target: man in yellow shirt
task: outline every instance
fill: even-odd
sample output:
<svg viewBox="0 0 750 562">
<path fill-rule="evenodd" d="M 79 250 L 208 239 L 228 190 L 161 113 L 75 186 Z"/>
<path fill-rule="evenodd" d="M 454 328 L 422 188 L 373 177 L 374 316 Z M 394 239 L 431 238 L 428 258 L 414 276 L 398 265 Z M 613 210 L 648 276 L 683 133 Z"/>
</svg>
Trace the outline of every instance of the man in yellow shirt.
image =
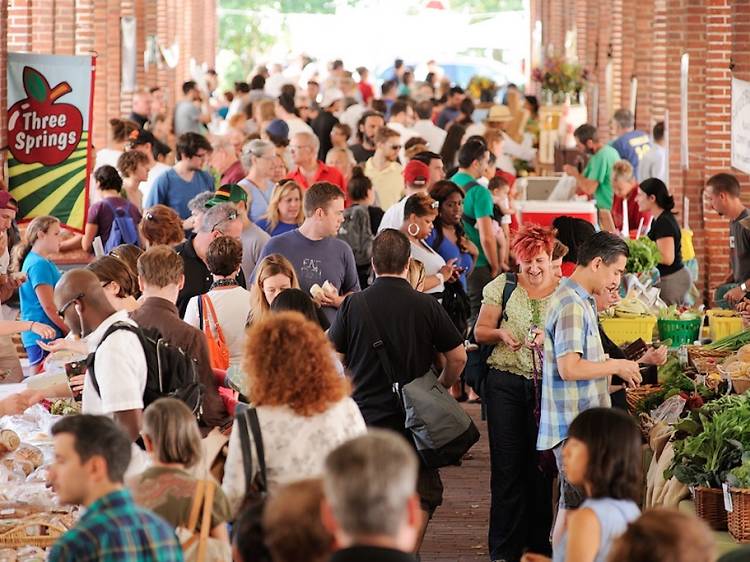
<svg viewBox="0 0 750 562">
<path fill-rule="evenodd" d="M 399 132 L 384 126 L 379 129 L 375 136 L 376 151 L 374 155 L 365 164 L 365 174 L 372 181 L 376 196 L 376 202 L 382 209 L 386 210 L 399 201 L 403 194 L 404 188 L 403 168 L 398 161 L 398 157 L 401 146 Z"/>
</svg>

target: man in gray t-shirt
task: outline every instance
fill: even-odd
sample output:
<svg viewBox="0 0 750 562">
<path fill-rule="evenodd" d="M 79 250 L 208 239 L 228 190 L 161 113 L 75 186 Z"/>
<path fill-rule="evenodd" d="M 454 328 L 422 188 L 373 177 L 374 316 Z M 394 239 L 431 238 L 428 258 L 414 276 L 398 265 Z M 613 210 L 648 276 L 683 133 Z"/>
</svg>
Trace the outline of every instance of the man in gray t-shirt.
<svg viewBox="0 0 750 562">
<path fill-rule="evenodd" d="M 201 94 L 195 81 L 188 81 L 182 84 L 183 95 L 183 99 L 176 104 L 174 114 L 174 130 L 176 137 L 188 132 L 202 134 L 206 134 L 207 130 L 205 125 L 211 121 L 211 117 L 209 112 L 207 106 L 201 106 Z"/>
<path fill-rule="evenodd" d="M 336 185 L 326 182 L 319 182 L 311 186 L 304 195 L 304 205 L 305 221 L 298 229 L 273 237 L 266 245 L 261 255 L 261 259 L 267 255 L 280 254 L 287 258 L 294 266 L 302 290 L 309 294 L 312 286 L 316 284 L 322 287 L 327 281 L 337 289 L 337 294 L 310 295 L 321 307 L 330 323 L 335 318 L 337 310 L 347 294 L 360 290 L 355 260 L 352 250 L 348 244 L 335 237 L 343 221 L 344 201 L 343 195 Z"/>
<path fill-rule="evenodd" d="M 731 308 L 744 298 L 750 290 L 750 212 L 744 206 L 740 199 L 740 184 L 735 176 L 727 173 L 720 173 L 709 178 L 705 191 L 706 196 L 714 210 L 730 220 L 729 244 L 730 248 L 730 264 L 731 270 L 723 284 L 716 288 L 715 295 L 715 304 L 723 308 Z"/>
</svg>

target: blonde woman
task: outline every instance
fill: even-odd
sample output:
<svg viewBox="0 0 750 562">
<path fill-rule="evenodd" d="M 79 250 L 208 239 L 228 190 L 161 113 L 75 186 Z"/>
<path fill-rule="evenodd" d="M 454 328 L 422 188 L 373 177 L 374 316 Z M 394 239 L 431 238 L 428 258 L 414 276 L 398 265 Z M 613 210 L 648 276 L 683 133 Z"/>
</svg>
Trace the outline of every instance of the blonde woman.
<svg viewBox="0 0 750 562">
<path fill-rule="evenodd" d="M 293 180 L 285 179 L 278 184 L 269 203 L 266 215 L 255 224 L 268 233 L 273 237 L 297 229 L 304 221 L 304 215 L 302 201 L 303 196 L 301 187 Z"/>
<path fill-rule="evenodd" d="M 299 288 L 299 283 L 293 266 L 285 257 L 279 254 L 271 254 L 263 259 L 256 267 L 255 280 L 251 289 L 251 316 L 254 321 L 259 320 L 267 314 L 274 299 L 282 290 L 293 288 Z"/>
<path fill-rule="evenodd" d="M 141 506 L 153 511 L 174 526 L 187 526 L 193 500 L 199 480 L 186 470 L 200 465 L 202 453 L 201 435 L 195 419 L 188 407 L 182 401 L 172 398 L 162 398 L 152 403 L 144 412 L 142 435 L 145 447 L 152 460 L 152 466 L 128 482 L 135 502 Z M 210 536 L 224 542 L 229 549 L 229 538 L 226 523 L 230 518 L 229 504 L 222 490 L 217 483 L 213 503 Z M 200 530 L 200 517 L 196 531 Z"/>
<path fill-rule="evenodd" d="M 21 320 L 29 322 L 46 324 L 55 330 L 55 338 L 64 336 L 68 332 L 68 328 L 56 310 L 53 295 L 55 286 L 62 274 L 49 257 L 60 252 L 61 231 L 59 219 L 51 216 L 41 216 L 32 220 L 26 230 L 25 236 L 26 240 L 14 247 L 14 269 L 25 274 L 26 279 L 19 289 L 21 312 Z M 22 341 L 27 353 L 30 365 L 35 373 L 41 370 L 46 353 L 38 344 L 41 336 L 34 331 L 22 331 Z"/>
</svg>

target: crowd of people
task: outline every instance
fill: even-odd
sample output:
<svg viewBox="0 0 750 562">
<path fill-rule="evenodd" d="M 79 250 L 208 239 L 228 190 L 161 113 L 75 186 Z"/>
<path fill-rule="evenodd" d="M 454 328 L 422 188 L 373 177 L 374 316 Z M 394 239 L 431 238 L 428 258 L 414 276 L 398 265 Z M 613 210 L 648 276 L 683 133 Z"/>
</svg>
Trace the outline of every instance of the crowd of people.
<svg viewBox="0 0 750 562">
<path fill-rule="evenodd" d="M 163 89 L 136 92 L 129 117 L 111 119 L 111 147 L 98 150 L 92 178 L 95 191 L 83 235 L 68 235 L 54 216 L 35 217 L 20 236 L 14 221 L 18 206 L 5 190 L 0 193 L 0 298 L 8 315 L 20 309 L 20 319 L 0 321 L 2 364 L 12 382 L 24 376 L 9 335 L 20 332 L 30 376 L 43 370 L 47 355 L 64 350 L 89 357 L 87 373 L 70 380 L 83 414 L 63 418 L 52 429 L 56 453 L 50 482 L 63 502 L 87 506 L 78 524 L 53 547 L 49 560 L 179 560 L 195 501 L 212 502 L 209 538 L 220 559 L 250 561 L 334 560 L 415 560 L 429 523 L 444 500 L 440 470 L 418 455 L 381 354 L 385 353 L 402 387 L 431 370 L 456 400 L 482 402 L 490 451 L 489 559 L 495 561 L 714 561 L 715 556 L 708 528 L 690 516 L 669 511 L 641 513 L 641 439 L 636 422 L 623 411 L 623 387 L 641 384 L 640 363 L 628 360 L 600 329 L 597 312 L 616 303 L 629 249 L 619 233 L 642 223 L 660 250 L 659 285 L 665 303 L 684 303 L 695 279 L 686 258 L 665 175 L 662 123 L 655 124 L 652 136 L 635 129 L 630 111 L 615 112 L 616 138 L 608 144 L 590 124 L 574 131 L 586 166 L 565 166 L 579 194 L 597 202 L 600 226 L 562 215 L 549 227 L 519 224 L 515 160 L 534 161 L 536 99 L 509 85 L 501 103 L 491 103 L 477 120 L 477 101 L 435 74 L 419 84 L 399 60 L 377 95 L 364 67 L 351 72 L 335 60 L 328 75 L 301 85 L 285 82 L 263 68 L 229 92 L 221 92 L 215 71 L 182 85 L 183 97 L 170 109 Z M 734 176 L 719 173 L 708 181 L 706 194 L 715 209 L 732 220 L 732 275 L 718 295 L 730 305 L 742 304 L 750 279 L 750 219 Z M 226 459 L 208 458 L 202 440 L 216 428 L 228 438 Z M 97 254 L 87 265 L 62 272 L 54 260 L 71 249 Z M 28 391 L 0 401 L 1 414 L 19 413 L 41 397 Z M 666 361 L 666 349 L 649 349 L 639 362 L 656 365 Z"/>
</svg>

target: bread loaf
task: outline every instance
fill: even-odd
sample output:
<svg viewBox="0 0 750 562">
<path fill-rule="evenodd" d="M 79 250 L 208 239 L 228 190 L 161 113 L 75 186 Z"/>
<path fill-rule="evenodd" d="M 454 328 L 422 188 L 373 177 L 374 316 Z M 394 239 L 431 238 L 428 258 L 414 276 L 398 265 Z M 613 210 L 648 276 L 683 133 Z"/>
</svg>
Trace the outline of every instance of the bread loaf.
<svg viewBox="0 0 750 562">
<path fill-rule="evenodd" d="M 20 443 L 20 439 L 18 435 L 13 431 L 8 429 L 2 429 L 0 432 L 0 455 L 2 455 L 14 451 L 19 447 Z"/>
</svg>

